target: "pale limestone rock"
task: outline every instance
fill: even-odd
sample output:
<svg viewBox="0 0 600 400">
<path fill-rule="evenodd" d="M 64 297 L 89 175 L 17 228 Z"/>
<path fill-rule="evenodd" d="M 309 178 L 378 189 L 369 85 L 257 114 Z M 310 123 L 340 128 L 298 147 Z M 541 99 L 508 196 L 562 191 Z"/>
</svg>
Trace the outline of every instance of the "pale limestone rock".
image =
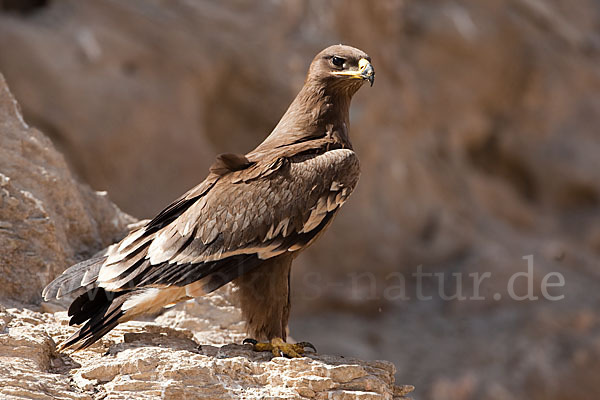
<svg viewBox="0 0 600 400">
<path fill-rule="evenodd" d="M 70 327 L 65 312 L 41 313 L 21 308 L 6 309 L 0 306 L 0 398 L 127 399 L 149 399 L 154 398 L 177 399 L 260 399 L 264 398 L 295 399 L 301 398 L 314 399 L 368 400 L 399 399 L 412 390 L 410 386 L 394 387 L 395 365 L 386 361 L 365 361 L 337 356 L 313 354 L 297 359 L 275 358 L 269 353 L 259 353 L 252 351 L 249 345 L 223 344 L 233 337 L 239 343 L 244 336 L 238 322 L 240 311 L 230 300 L 230 290 L 224 289 L 206 297 L 177 306 L 154 321 L 132 321 L 120 325 L 91 348 L 76 353 L 60 354 L 56 352 L 56 343 L 70 335 L 76 328 Z M 200 346 L 194 338 L 202 339 Z"/>
</svg>

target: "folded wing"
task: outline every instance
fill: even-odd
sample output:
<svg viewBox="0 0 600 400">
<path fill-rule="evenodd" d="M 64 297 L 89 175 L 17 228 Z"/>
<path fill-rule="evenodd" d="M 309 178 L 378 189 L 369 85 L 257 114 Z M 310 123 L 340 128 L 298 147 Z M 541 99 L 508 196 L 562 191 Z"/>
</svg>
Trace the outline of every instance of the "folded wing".
<svg viewBox="0 0 600 400">
<path fill-rule="evenodd" d="M 205 291 L 212 291 L 258 265 L 264 260 L 289 251 L 297 251 L 307 246 L 326 225 L 351 192 L 356 182 L 347 180 L 349 176 L 358 176 L 348 170 L 359 169 L 355 153 L 347 149 L 338 149 L 319 154 L 301 154 L 293 157 L 276 159 L 267 164 L 254 165 L 207 180 L 174 203 L 143 228 L 133 232 L 118 245 L 113 247 L 99 272 L 97 284 L 107 290 L 116 291 L 144 287 L 184 286 L 205 278 Z"/>
</svg>

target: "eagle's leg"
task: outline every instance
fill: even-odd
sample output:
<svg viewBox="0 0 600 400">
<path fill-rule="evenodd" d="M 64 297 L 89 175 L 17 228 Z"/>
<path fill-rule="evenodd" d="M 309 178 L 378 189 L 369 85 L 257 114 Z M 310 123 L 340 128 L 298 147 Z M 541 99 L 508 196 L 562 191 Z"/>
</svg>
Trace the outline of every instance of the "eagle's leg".
<svg viewBox="0 0 600 400">
<path fill-rule="evenodd" d="M 300 357 L 306 347 L 315 348 L 310 343 L 290 344 L 285 343 L 290 310 L 290 273 L 293 254 L 288 253 L 268 259 L 260 266 L 236 279 L 235 283 L 238 287 L 239 302 L 243 317 L 246 322 L 247 333 L 254 339 L 246 339 L 243 343 L 252 343 L 255 351 L 270 351 L 277 356 Z"/>
</svg>

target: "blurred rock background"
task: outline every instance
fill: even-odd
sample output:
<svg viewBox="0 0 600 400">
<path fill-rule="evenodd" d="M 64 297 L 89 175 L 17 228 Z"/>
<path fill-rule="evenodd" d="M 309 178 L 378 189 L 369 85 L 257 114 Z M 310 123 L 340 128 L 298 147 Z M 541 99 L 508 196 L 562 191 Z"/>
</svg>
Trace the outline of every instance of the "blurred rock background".
<svg viewBox="0 0 600 400">
<path fill-rule="evenodd" d="M 353 100 L 351 136 L 364 170 L 358 188 L 327 234 L 298 260 L 294 273 L 294 311 L 290 333 L 297 339 L 313 341 L 321 351 L 365 358 L 387 358 L 397 363 L 399 380 L 417 385 L 416 399 L 596 399 L 600 394 L 596 376 L 600 371 L 600 268 L 600 2 L 593 0 L 260 1 L 152 1 L 0 0 L 0 69 L 23 109 L 25 120 L 49 136 L 80 180 L 97 190 L 105 190 L 123 210 L 139 218 L 148 218 L 203 178 L 216 153 L 249 151 L 270 132 L 300 87 L 310 60 L 322 47 L 339 42 L 356 46 L 370 53 L 378 76 L 374 88 L 364 87 Z M 446 295 L 456 292 L 456 273 L 461 273 L 464 295 L 473 295 L 471 273 L 492 273 L 479 290 L 484 300 L 444 300 L 438 292 L 439 276 L 425 277 L 423 290 L 432 299 L 417 301 L 415 273 L 420 265 L 426 273 L 441 273 Z M 538 301 L 517 301 L 508 297 L 507 284 L 513 274 L 527 270 L 527 255 L 533 255 L 533 289 Z M 550 292 L 565 297 L 561 301 L 544 301 L 540 287 L 545 274 L 561 272 L 566 284 Z M 516 293 L 525 293 L 528 283 L 519 278 Z M 407 301 L 389 289 L 404 286 Z"/>
</svg>

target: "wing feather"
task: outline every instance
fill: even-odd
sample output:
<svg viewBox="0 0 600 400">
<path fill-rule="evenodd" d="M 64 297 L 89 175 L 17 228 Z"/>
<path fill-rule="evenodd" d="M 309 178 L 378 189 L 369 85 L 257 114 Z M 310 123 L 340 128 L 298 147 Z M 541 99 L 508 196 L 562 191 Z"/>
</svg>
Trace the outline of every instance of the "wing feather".
<svg viewBox="0 0 600 400">
<path fill-rule="evenodd" d="M 205 289 L 212 289 L 258 265 L 261 261 L 289 251 L 297 251 L 306 247 L 324 229 L 355 186 L 358 176 L 358 162 L 353 150 L 337 149 L 321 153 L 301 154 L 284 159 L 278 158 L 270 162 L 249 162 L 246 169 L 224 172 L 219 170 L 220 175 L 210 175 L 207 180 L 183 196 L 138 231 L 133 232 L 109 253 L 107 261 L 100 270 L 97 283 L 106 290 L 116 291 L 145 286 L 156 287 L 187 284 L 206 278 Z"/>
</svg>

